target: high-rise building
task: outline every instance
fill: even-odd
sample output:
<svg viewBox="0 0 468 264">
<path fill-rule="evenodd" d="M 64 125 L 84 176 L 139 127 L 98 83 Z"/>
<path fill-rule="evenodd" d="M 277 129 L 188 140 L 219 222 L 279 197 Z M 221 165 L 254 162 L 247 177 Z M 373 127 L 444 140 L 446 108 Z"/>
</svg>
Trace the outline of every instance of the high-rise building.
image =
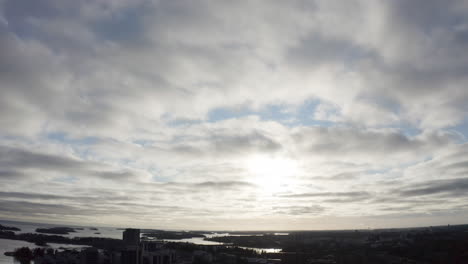
<svg viewBox="0 0 468 264">
<path fill-rule="evenodd" d="M 164 249 L 159 249 L 159 250 L 148 252 L 150 251 L 144 252 L 143 251 L 142 257 L 143 263 L 152 264 L 171 264 L 175 263 L 176 259 L 176 255 L 174 250 Z"/>
<path fill-rule="evenodd" d="M 134 249 L 126 249 L 121 251 L 121 264 L 139 264 L 139 251 Z"/>
<path fill-rule="evenodd" d="M 123 236 L 124 248 L 121 252 L 121 264 L 139 264 L 140 262 L 140 254 L 141 256 L 140 247 L 140 230 L 138 229 L 127 229 L 123 232 Z"/>
<path fill-rule="evenodd" d="M 123 235 L 123 240 L 125 244 L 125 245 L 132 246 L 139 246 L 140 242 L 140 229 L 129 229 L 131 228 L 124 230 Z"/>
<path fill-rule="evenodd" d="M 98 264 L 99 262 L 99 253 L 98 249 L 94 248 L 86 248 L 86 249 L 81 251 L 81 264 Z"/>
</svg>

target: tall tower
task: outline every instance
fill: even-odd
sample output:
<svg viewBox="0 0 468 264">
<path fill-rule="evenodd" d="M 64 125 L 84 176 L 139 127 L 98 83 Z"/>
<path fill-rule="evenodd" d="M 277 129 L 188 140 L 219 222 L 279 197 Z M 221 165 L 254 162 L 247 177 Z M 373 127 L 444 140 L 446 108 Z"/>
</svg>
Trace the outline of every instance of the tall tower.
<svg viewBox="0 0 468 264">
<path fill-rule="evenodd" d="M 139 246 L 140 242 L 140 229 L 126 229 L 123 233 L 123 240 L 126 246 Z"/>
<path fill-rule="evenodd" d="M 126 229 L 123 233 L 123 240 L 125 247 L 125 249 L 121 251 L 121 263 L 124 264 L 139 264 L 140 262 L 140 230 L 138 229 Z"/>
</svg>

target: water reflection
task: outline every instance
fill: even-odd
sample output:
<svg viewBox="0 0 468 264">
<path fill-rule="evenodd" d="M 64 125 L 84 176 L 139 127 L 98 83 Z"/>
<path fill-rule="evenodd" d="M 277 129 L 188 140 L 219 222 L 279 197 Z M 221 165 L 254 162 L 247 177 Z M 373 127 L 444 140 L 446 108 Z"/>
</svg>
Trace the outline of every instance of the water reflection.
<svg viewBox="0 0 468 264">
<path fill-rule="evenodd" d="M 174 242 L 182 242 L 191 243 L 199 245 L 224 245 L 229 246 L 229 244 L 219 242 L 204 240 L 204 238 L 200 237 L 192 237 L 194 238 L 180 239 L 166 239 L 163 241 Z M 204 235 L 208 238 L 228 236 L 262 236 L 263 234 L 241 234 L 219 233 L 210 233 L 208 234 L 202 234 Z M 258 253 L 277 253 L 281 252 L 281 248 L 265 248 L 243 247 L 238 247 L 240 248 L 252 250 L 256 251 Z M 288 233 L 278 233 L 278 235 L 288 235 Z"/>
</svg>

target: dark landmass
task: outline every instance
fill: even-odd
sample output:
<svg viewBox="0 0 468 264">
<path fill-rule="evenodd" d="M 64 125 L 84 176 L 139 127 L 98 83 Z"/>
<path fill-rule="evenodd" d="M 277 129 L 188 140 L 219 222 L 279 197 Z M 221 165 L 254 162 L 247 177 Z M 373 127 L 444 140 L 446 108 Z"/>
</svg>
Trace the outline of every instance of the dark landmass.
<svg viewBox="0 0 468 264">
<path fill-rule="evenodd" d="M 7 239 L 27 241 L 27 242 L 44 244 L 42 243 L 58 243 L 63 244 L 84 245 L 91 246 L 102 249 L 109 249 L 116 248 L 122 245 L 122 240 L 118 239 L 95 237 L 78 237 L 70 238 L 62 236 L 56 235 L 52 235 L 38 234 L 28 233 L 16 234 L 11 231 L 0 231 L 0 238 Z"/>
<path fill-rule="evenodd" d="M 468 225 L 370 230 L 309 231 L 290 231 L 275 235 L 276 232 L 236 232 L 229 236 L 208 238 L 202 234 L 211 232 L 192 231 L 188 232 L 184 231 L 144 230 L 142 240 L 165 239 L 179 239 L 195 237 L 203 237 L 207 240 L 225 243 L 225 245 L 197 245 L 189 243 L 175 242 L 153 241 L 165 249 L 170 249 L 175 251 L 177 255 L 187 263 L 199 264 L 204 263 L 219 264 L 223 263 L 240 264 L 252 263 L 313 264 L 350 264 L 377 263 L 382 264 L 405 263 L 419 264 L 462 263 L 468 263 Z M 109 252 L 118 252 L 124 245 L 124 241 L 119 239 L 92 237 L 77 237 L 73 238 L 57 235 L 33 234 L 16 234 L 12 231 L 0 231 L 0 238 L 26 241 L 42 245 L 49 243 L 58 243 L 91 246 Z M 21 262 L 35 256 L 35 249 L 21 249 L 16 252 L 5 253 L 5 255 L 14 256 Z M 246 249 L 240 247 L 259 248 L 276 248 L 282 251 L 275 253 L 269 253 Z M 50 254 L 61 254 L 56 251 Z M 251 234 L 246 236 L 241 234 Z"/>
<path fill-rule="evenodd" d="M 403 229 L 340 231 L 316 231 L 292 232 L 288 235 L 277 235 L 265 234 L 261 236 L 247 236 L 243 237 L 235 236 L 219 237 L 206 240 L 237 244 L 259 248 L 269 246 L 283 249 L 278 253 L 262 253 L 243 251 L 234 246 L 202 246 L 184 243 L 173 242 L 165 244 L 179 252 L 202 250 L 211 254 L 216 261 L 208 263 L 224 263 L 222 258 L 229 257 L 229 263 L 247 263 L 246 258 L 274 259 L 286 264 L 308 263 L 349 264 L 377 263 L 382 264 L 407 263 L 417 264 L 468 263 L 468 225 L 454 226 Z M 207 263 L 197 259 L 197 255 L 193 254 L 191 263 Z"/>
<path fill-rule="evenodd" d="M 203 239 L 205 240 L 218 242 L 230 244 L 236 246 L 248 247 L 265 248 L 280 248 L 283 243 L 289 239 L 288 236 L 264 235 L 263 236 L 259 235 L 251 235 L 249 236 L 227 236 L 207 238 Z"/>
<path fill-rule="evenodd" d="M 196 244 L 184 242 L 185 243 L 177 242 L 169 242 L 164 245 L 165 248 L 177 250 L 179 252 L 189 252 L 191 253 L 195 251 L 200 250 L 206 251 L 213 254 L 234 254 L 238 256 L 247 257 L 256 257 L 261 255 L 254 250 L 241 248 L 239 247 L 225 246 L 215 245 L 217 246 L 196 245 Z"/>
<path fill-rule="evenodd" d="M 291 232 L 287 235 L 277 235 L 265 234 L 261 236 L 230 236 L 209 238 L 205 240 L 227 243 L 237 246 L 264 248 L 282 248 L 281 253 L 264 253 L 268 258 L 281 259 L 283 263 L 378 263 L 382 264 L 391 263 L 413 263 L 417 264 L 438 263 L 468 263 L 468 225 L 459 225 L 457 226 L 444 226 L 420 228 L 391 229 L 379 230 L 311 231 Z"/>
<path fill-rule="evenodd" d="M 206 236 L 199 232 L 185 231 L 171 231 L 155 230 L 151 230 L 153 231 L 145 232 L 143 233 L 143 237 L 145 237 L 155 239 L 183 239 L 197 237 L 204 237 Z"/>
<path fill-rule="evenodd" d="M 27 247 L 17 248 L 14 252 L 5 252 L 4 255 L 8 256 L 12 256 L 16 259 L 21 263 L 30 263 L 34 258 L 34 256 L 33 251 L 32 251 Z"/>
<path fill-rule="evenodd" d="M 53 227 L 51 228 L 37 228 L 35 231 L 39 233 L 56 234 L 68 234 L 77 231 L 73 228 L 67 227 Z"/>
<path fill-rule="evenodd" d="M 71 264 L 88 263 L 84 259 L 80 259 L 80 250 L 72 249 L 65 249 L 61 251 L 55 250 L 51 248 L 37 248 L 31 249 L 27 247 L 23 247 L 15 250 L 14 252 L 8 252 L 8 256 L 12 256 L 18 261 L 23 264 L 40 263 L 45 263 L 43 264 L 52 263 Z M 109 258 L 107 258 L 101 263 L 106 264 L 110 264 Z M 98 263 L 96 262 L 90 262 L 93 263 Z"/>
<path fill-rule="evenodd" d="M 21 229 L 16 227 L 8 226 L 4 226 L 0 224 L 0 231 L 21 231 Z"/>
<path fill-rule="evenodd" d="M 93 227 L 89 227 L 90 230 L 98 230 L 98 228 Z"/>
<path fill-rule="evenodd" d="M 218 231 L 215 233 L 228 233 L 232 235 L 243 235 L 241 236 L 248 235 L 261 235 L 271 233 L 276 233 L 281 231 Z M 285 231 L 285 233 L 288 233 L 288 231 Z"/>
<path fill-rule="evenodd" d="M 14 250 L 16 251 L 12 252 L 5 252 L 4 254 L 7 256 L 11 256 L 13 257 L 21 263 L 26 263 L 28 264 L 36 258 L 40 257 L 44 257 L 46 255 L 52 255 L 56 252 L 53 249 L 49 248 L 50 249 L 38 248 L 31 249 L 27 247 L 22 247 Z"/>
<path fill-rule="evenodd" d="M 40 246 L 44 246 L 44 247 L 49 245 L 44 241 L 43 240 L 39 240 L 35 242 L 35 245 Z"/>
<path fill-rule="evenodd" d="M 218 263 L 247 264 L 246 258 L 260 258 L 262 255 L 253 250 L 245 249 L 237 247 L 224 246 L 208 247 L 201 245 L 197 245 L 189 243 L 169 242 L 162 247 L 163 250 L 171 250 L 177 252 L 177 258 L 183 263 L 203 264 L 214 263 Z M 12 256 L 22 263 L 31 263 L 31 261 L 44 261 L 44 257 L 49 257 L 49 259 L 58 259 L 62 256 L 62 263 L 83 263 L 72 256 L 78 256 L 81 254 L 77 249 L 60 251 L 51 249 L 37 248 L 31 249 L 27 247 L 23 247 L 15 250 L 14 252 L 8 252 L 4 255 Z M 109 258 L 112 253 L 111 249 L 102 251 L 103 263 L 112 263 Z M 207 261 L 206 256 L 207 255 L 214 257 L 213 261 Z M 194 254 L 202 252 L 204 254 Z"/>
<path fill-rule="evenodd" d="M 96 232 L 93 234 L 102 234 L 100 232 Z"/>
</svg>

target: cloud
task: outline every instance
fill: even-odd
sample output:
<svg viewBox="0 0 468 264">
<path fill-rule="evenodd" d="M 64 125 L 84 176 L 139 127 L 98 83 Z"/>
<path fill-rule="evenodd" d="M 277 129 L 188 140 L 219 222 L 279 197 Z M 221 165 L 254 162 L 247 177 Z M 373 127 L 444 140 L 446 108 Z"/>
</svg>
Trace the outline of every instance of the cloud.
<svg viewBox="0 0 468 264">
<path fill-rule="evenodd" d="M 277 214 L 283 214 L 295 216 L 297 215 L 301 216 L 306 215 L 316 215 L 320 214 L 326 210 L 327 209 L 323 207 L 318 205 L 313 205 L 315 206 L 299 206 L 279 207 L 273 207 L 273 212 Z"/>
<path fill-rule="evenodd" d="M 67 175 L 78 178 L 84 177 L 118 181 L 119 180 L 140 180 L 146 177 L 145 172 L 140 172 L 134 169 L 133 170 L 116 168 L 111 165 L 92 161 L 83 160 L 76 157 L 30 151 L 20 148 L 16 148 L 0 146 L 0 165 L 6 169 L 3 173 L 4 178 L 11 179 L 18 177 L 27 177 L 32 178 L 39 177 L 51 180 L 50 179 L 59 175 Z"/>
<path fill-rule="evenodd" d="M 33 168 L 38 168 L 51 169 L 56 168 L 60 169 L 67 168 L 74 169 L 81 168 L 85 165 L 78 160 L 70 158 L 60 156 L 56 155 L 52 155 L 41 153 L 35 153 L 20 149 L 4 147 L 0 147 L 0 151 L 2 158 L 0 162 L 3 167 L 10 167 Z"/>
<path fill-rule="evenodd" d="M 233 132 L 220 131 L 205 135 L 205 138 L 196 138 L 198 139 L 190 138 L 175 145 L 172 150 L 179 153 L 187 155 L 238 155 L 242 153 L 247 153 L 255 151 L 262 152 L 274 152 L 281 149 L 281 145 L 277 142 L 265 135 L 257 131 L 253 131 L 248 134 L 230 134 Z"/>
<path fill-rule="evenodd" d="M 69 199 L 73 197 L 68 196 L 61 196 L 49 194 L 32 193 L 12 192 L 0 192 L 0 197 L 7 198 L 13 198 L 32 199 L 42 199 L 46 200 L 63 199 Z"/>
<path fill-rule="evenodd" d="M 0 201 L 0 207 L 4 212 L 15 213 L 29 214 L 44 215 L 56 214 L 63 215 L 75 215 L 81 214 L 85 213 L 78 208 L 70 206 L 57 204 L 50 204 L 38 203 L 22 201 Z"/>
<path fill-rule="evenodd" d="M 351 197 L 349 198 L 358 197 L 367 196 L 370 194 L 366 192 L 339 192 L 335 193 L 329 192 L 322 192 L 320 193 L 304 193 L 298 194 L 282 195 L 279 197 L 290 198 L 304 198 L 317 197 L 321 198 L 326 197 Z"/>
<path fill-rule="evenodd" d="M 411 187 L 401 191 L 401 195 L 407 197 L 415 196 L 436 195 L 444 195 L 454 197 L 464 197 L 466 192 L 468 188 L 468 178 L 457 178 L 459 179 L 442 180 L 432 181 L 423 183 L 415 186 L 411 186 Z"/>
<path fill-rule="evenodd" d="M 8 23 L 4 54 L 18 54 L 4 60 L 10 67 L 8 87 L 25 92 L 13 94 L 17 100 L 31 110 L 14 109 L 20 104 L 13 105 L 8 110 L 22 115 L 21 121 L 31 129 L 16 129 L 16 133 L 40 129 L 47 116 L 54 116 L 55 121 L 51 128 L 74 133 L 84 130 L 75 124 L 80 123 L 95 133 L 114 132 L 122 135 L 140 130 L 141 124 L 169 113 L 174 116 L 202 117 L 216 107 L 246 105 L 257 107 L 277 102 L 298 103 L 308 98 L 318 98 L 336 105 L 340 110 L 340 116 L 331 119 L 374 125 L 396 124 L 407 122 L 424 127 L 444 127 L 460 123 L 466 110 L 462 103 L 466 97 L 464 90 L 463 57 L 454 51 L 465 48 L 464 36 L 463 3 L 453 0 L 442 8 L 433 1 L 415 15 L 409 15 L 414 5 L 398 2 L 378 4 L 352 0 L 345 9 L 342 3 L 318 1 L 309 5 L 294 1 L 288 4 L 277 1 L 266 5 L 262 2 L 249 6 L 241 2 L 233 4 L 193 3 L 178 4 L 162 1 L 155 3 L 148 1 L 120 1 L 116 4 L 86 3 L 80 2 L 60 4 L 53 1 L 37 1 L 34 10 L 28 11 L 23 2 L 6 1 L 2 8 Z M 57 24 L 73 28 L 73 35 L 57 28 Z M 434 15 L 438 13 L 436 22 L 421 23 Z M 147 113 L 143 118 L 134 106 Z M 452 23 L 451 17 L 460 18 L 459 22 Z M 40 67 L 43 61 L 48 61 L 48 67 Z M 72 15 L 66 10 L 79 10 Z M 28 76 L 21 80 L 12 76 Z M 356 21 L 355 17 L 359 17 L 364 21 Z"/>
<path fill-rule="evenodd" d="M 302 127 L 294 130 L 292 136 L 300 150 L 306 155 L 316 155 L 325 158 L 341 159 L 341 161 L 351 161 L 355 163 L 368 163 L 377 162 L 383 164 L 401 163 L 410 162 L 415 156 L 419 159 L 424 159 L 428 157 L 425 153 L 437 150 L 443 146 L 447 146 L 452 145 L 456 137 L 449 133 L 431 133 L 423 134 L 413 137 L 408 136 L 402 133 L 391 129 L 375 130 L 356 129 L 347 127 Z M 376 157 L 381 157 L 377 161 Z"/>
<path fill-rule="evenodd" d="M 227 188 L 234 188 L 251 187 L 252 185 L 253 184 L 246 182 L 234 181 L 218 182 L 214 182 L 210 181 L 208 182 L 203 182 L 195 184 L 195 187 L 210 188 L 222 189 Z"/>
<path fill-rule="evenodd" d="M 5 170 L 7 171 L 4 170 L 0 171 L 0 177 L 2 178 L 6 178 L 17 179 L 22 177 L 25 176 L 23 173 L 17 171 Z"/>
<path fill-rule="evenodd" d="M 269 220 L 279 226 L 291 216 L 303 219 L 299 228 L 309 227 L 325 210 L 329 216 L 343 219 L 358 216 L 374 219 L 391 212 L 396 219 L 411 207 L 413 213 L 438 212 L 451 220 L 446 207 L 464 214 L 464 178 L 467 172 L 466 132 L 468 68 L 468 7 L 464 1 L 362 1 L 198 1 L 70 1 L 42 0 L 36 1 L 0 0 L 0 175 L 2 207 L 15 218 L 48 219 L 47 214 L 69 221 L 107 221 L 114 223 L 137 222 L 144 225 L 154 218 L 167 227 L 199 225 L 218 219 L 232 219 L 240 213 L 247 218 L 259 217 L 267 227 Z M 134 221 L 125 211 L 133 205 L 141 211 Z M 102 204 L 83 210 L 91 198 Z M 53 198 L 62 201 L 63 207 L 48 204 Z M 280 162 L 291 165 L 286 173 L 280 167 Z M 320 200 L 321 206 L 306 204 L 312 200 Z M 157 214 L 158 209 L 164 210 L 167 219 Z M 102 220 L 93 219 L 93 214 L 103 216 Z M 41 185 L 41 193 L 32 192 Z M 250 164 L 263 159 L 264 164 Z M 270 172 L 259 176 L 258 170 Z"/>
</svg>

